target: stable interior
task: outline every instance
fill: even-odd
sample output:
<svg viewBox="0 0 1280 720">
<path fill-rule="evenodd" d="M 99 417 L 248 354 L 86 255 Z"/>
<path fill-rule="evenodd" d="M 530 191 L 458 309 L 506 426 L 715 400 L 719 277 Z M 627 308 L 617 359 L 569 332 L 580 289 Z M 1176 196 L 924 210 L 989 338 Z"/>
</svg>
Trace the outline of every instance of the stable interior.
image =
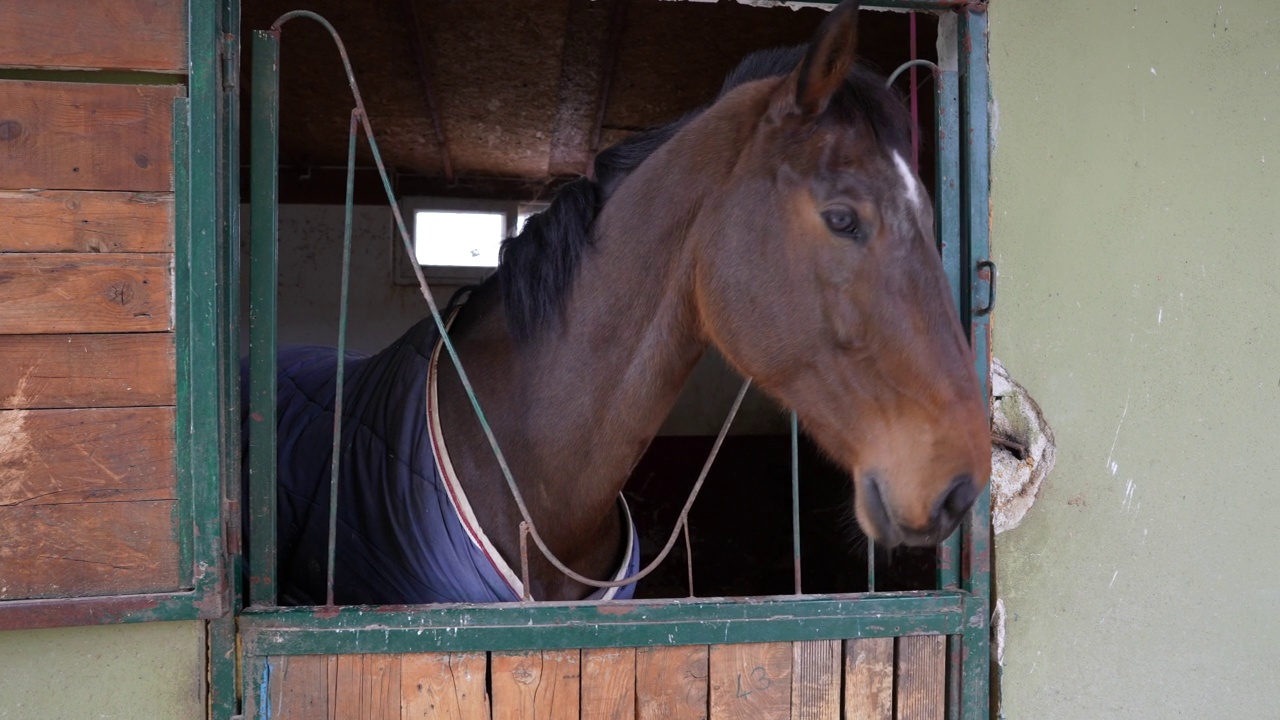
<svg viewBox="0 0 1280 720">
<path fill-rule="evenodd" d="M 331 21 L 344 40 L 397 195 L 445 208 L 490 200 L 532 205 L 549 200 L 560 182 L 586 172 L 594 153 L 642 128 L 663 124 L 711 100 L 728 71 L 753 50 L 805 42 L 825 15 L 824 9 L 721 2 L 535 0 L 521 3 L 424 0 L 376 3 L 341 0 L 244 0 L 242 97 L 249 98 L 249 36 L 291 9 L 311 9 Z M 352 103 L 338 54 L 319 25 L 296 20 L 287 26 L 281 48 L 279 342 L 335 344 L 348 124 Z M 705 597 L 793 593 L 789 416 L 763 395 L 750 393 L 691 516 L 694 594 Z M 625 491 L 642 535 L 642 559 L 654 557 L 675 521 L 741 381 L 713 351 L 701 362 L 668 420 L 640 463 Z M 392 237 L 391 213 L 364 141 L 359 145 L 348 346 L 368 353 L 381 349 L 428 312 L 417 288 L 398 279 L 399 237 Z M 802 438 L 799 460 L 803 591 L 821 593 L 868 590 L 866 541 L 853 519 L 851 481 Z M 858 45 L 864 62 L 887 74 L 913 55 L 936 59 L 937 17 L 927 14 L 863 12 Z M 928 589 L 934 586 L 934 550 L 877 550 L 876 590 Z M 918 162 L 925 186 L 934 187 L 933 87 L 929 72 L 915 74 L 915 106 L 921 129 Z M 684 545 L 680 542 L 662 569 L 638 585 L 639 597 L 689 596 Z M 242 197 L 248 200 L 248 100 L 242 108 Z M 428 272 L 438 302 L 446 299 L 462 281 Z M 911 91 L 910 73 L 895 84 L 905 99 Z"/>
</svg>

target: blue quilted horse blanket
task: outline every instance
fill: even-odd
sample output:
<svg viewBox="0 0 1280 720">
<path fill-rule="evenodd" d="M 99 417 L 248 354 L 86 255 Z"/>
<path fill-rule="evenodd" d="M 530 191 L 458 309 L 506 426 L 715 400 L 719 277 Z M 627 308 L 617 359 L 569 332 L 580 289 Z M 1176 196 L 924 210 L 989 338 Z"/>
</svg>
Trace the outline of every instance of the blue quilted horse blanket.
<svg viewBox="0 0 1280 720">
<path fill-rule="evenodd" d="M 383 351 L 371 356 L 346 354 L 334 588 L 336 604 L 389 604 L 459 602 L 486 603 L 519 601 L 524 593 L 520 579 L 484 534 L 449 463 L 435 413 L 434 372 L 441 346 L 434 322 L 428 316 Z M 319 605 L 326 601 L 327 540 L 337 351 L 331 347 L 287 347 L 278 354 L 278 596 L 282 604 Z M 629 537 L 615 580 L 634 573 L 639 566 L 639 542 L 624 502 L 619 499 Z M 635 586 L 626 586 L 606 593 L 597 592 L 592 599 L 631 598 Z M 241 428 L 247 449 L 248 416 Z M 247 408 L 247 365 L 242 390 Z"/>
</svg>

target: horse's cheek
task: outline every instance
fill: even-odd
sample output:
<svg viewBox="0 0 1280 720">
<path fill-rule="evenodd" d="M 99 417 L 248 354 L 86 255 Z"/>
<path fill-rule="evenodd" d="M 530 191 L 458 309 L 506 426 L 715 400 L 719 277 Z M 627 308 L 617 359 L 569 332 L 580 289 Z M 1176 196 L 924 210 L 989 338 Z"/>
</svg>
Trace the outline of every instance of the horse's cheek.
<svg viewBox="0 0 1280 720">
<path fill-rule="evenodd" d="M 822 306 L 826 328 L 828 329 L 836 345 L 846 350 L 857 349 L 863 342 L 863 314 L 859 306 L 856 296 L 849 287 L 842 285 L 824 287 Z"/>
</svg>

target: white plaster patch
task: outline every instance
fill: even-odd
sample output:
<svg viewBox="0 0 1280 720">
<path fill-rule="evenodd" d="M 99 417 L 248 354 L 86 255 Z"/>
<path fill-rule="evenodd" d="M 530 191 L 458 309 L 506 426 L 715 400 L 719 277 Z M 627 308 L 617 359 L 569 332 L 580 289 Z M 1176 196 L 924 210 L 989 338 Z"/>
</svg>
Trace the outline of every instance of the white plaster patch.
<svg viewBox="0 0 1280 720">
<path fill-rule="evenodd" d="M 997 599 L 992 614 L 991 622 L 992 634 L 992 650 L 993 658 L 999 667 L 1003 665 L 1006 635 L 1007 612 L 1003 599 Z"/>
<path fill-rule="evenodd" d="M 1056 445 L 1053 433 L 1038 405 L 1025 389 L 1011 378 L 1001 362 L 993 358 L 991 368 L 992 450 L 992 469 L 991 486 L 993 527 L 997 534 L 1016 527 L 1036 500 L 1044 479 L 1055 465 Z"/>
<path fill-rule="evenodd" d="M 895 164 L 900 174 L 907 189 L 908 196 L 916 210 L 921 207 L 921 198 L 918 180 L 906 162 L 896 150 L 893 153 Z"/>
</svg>

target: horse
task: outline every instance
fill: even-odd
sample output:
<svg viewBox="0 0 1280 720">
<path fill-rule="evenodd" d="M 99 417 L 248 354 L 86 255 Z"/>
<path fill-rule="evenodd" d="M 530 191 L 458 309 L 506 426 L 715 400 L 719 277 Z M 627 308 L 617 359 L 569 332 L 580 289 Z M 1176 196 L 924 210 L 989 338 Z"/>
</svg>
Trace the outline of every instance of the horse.
<svg viewBox="0 0 1280 720">
<path fill-rule="evenodd" d="M 784 408 L 795 411 L 804 430 L 851 478 L 854 514 L 865 535 L 886 546 L 935 544 L 949 535 L 984 487 L 991 469 L 988 418 L 971 352 L 937 251 L 929 196 L 908 163 L 910 118 L 882 77 L 856 63 L 858 1 L 848 0 L 829 13 L 807 45 L 752 54 L 730 73 L 713 102 L 667 125 L 639 133 L 597 155 L 593 175 L 563 185 L 549 206 L 504 243 L 497 271 L 446 307 L 450 336 L 544 542 L 570 569 L 590 579 L 626 578 L 638 565 L 637 539 L 620 492 L 700 358 L 712 348 Z M 528 553 L 527 578 L 520 575 L 522 518 L 455 368 L 440 359 L 440 337 L 428 317 L 379 354 L 347 357 L 334 595 L 339 605 L 629 598 L 633 585 L 603 592 L 566 576 L 538 553 Z M 336 352 L 330 349 L 291 348 L 278 356 L 279 593 L 283 603 L 324 603 Z"/>
</svg>

